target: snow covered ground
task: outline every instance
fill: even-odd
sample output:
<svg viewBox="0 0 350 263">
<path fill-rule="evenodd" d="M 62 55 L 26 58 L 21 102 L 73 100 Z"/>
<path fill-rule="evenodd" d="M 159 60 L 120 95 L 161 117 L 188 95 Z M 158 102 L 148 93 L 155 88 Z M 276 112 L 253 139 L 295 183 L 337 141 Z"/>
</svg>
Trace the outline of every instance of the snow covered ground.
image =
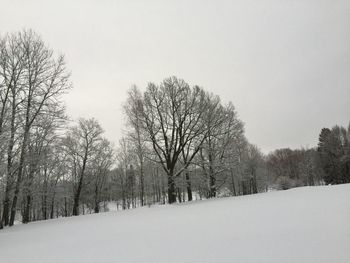
<svg viewBox="0 0 350 263">
<path fill-rule="evenodd" d="M 163 262 L 171 263 L 200 262 L 236 262 L 240 263 L 253 262 L 284 263 L 288 262 L 301 263 L 350 263 L 350 184 L 334 186 L 308 187 L 242 197 L 225 198 L 179 205 L 149 207 L 126 211 L 115 212 L 38 222 L 25 225 L 19 225 L 0 231 L 0 263 L 50 263 L 89 262 L 93 263 L 116 262 L 148 262 L 152 263 Z"/>
</svg>

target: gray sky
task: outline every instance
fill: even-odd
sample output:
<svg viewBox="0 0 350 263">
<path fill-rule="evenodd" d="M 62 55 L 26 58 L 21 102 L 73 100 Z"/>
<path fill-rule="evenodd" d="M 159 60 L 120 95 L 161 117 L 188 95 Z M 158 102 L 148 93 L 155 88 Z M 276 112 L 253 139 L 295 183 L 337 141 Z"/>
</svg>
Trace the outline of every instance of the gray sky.
<svg viewBox="0 0 350 263">
<path fill-rule="evenodd" d="M 143 89 L 149 81 L 159 82 L 166 77 L 175 75 L 184 79 L 191 84 L 197 84 L 221 96 L 224 101 L 232 101 L 236 107 L 240 117 L 246 124 L 246 135 L 251 142 L 256 144 L 265 152 L 278 148 L 287 147 L 314 146 L 317 142 L 319 132 L 322 127 L 336 124 L 347 125 L 350 120 L 350 1 L 330 0 L 246 0 L 238 1 L 172 0 L 115 1 L 109 0 L 60 0 L 54 1 L 14 0 L 8 1 L 0 0 L 0 34 L 32 27 L 56 51 L 64 53 L 72 76 L 74 88 L 66 97 L 69 116 L 74 117 L 96 117 L 105 130 L 108 138 L 116 143 L 121 136 L 124 122 L 121 107 L 126 98 L 126 91 L 133 83 Z"/>
</svg>

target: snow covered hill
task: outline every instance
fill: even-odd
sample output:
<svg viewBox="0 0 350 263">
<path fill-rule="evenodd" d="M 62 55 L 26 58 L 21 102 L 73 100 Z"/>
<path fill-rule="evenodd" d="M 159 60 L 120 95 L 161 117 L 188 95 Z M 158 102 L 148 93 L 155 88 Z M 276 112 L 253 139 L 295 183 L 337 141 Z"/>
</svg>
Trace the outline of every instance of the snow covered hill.
<svg viewBox="0 0 350 263">
<path fill-rule="evenodd" d="M 200 262 L 275 263 L 293 262 L 298 263 L 350 263 L 350 184 L 334 186 L 307 187 L 242 197 L 237 197 L 195 202 L 189 204 L 152 207 L 119 212 L 115 212 L 38 222 L 25 225 L 20 225 L 0 231 L 0 263 L 48 263 L 55 262 L 60 263 L 79 262 L 90 263 L 119 262 L 123 263 L 134 262 L 147 262 L 151 263 L 164 262 L 171 263 Z"/>
</svg>

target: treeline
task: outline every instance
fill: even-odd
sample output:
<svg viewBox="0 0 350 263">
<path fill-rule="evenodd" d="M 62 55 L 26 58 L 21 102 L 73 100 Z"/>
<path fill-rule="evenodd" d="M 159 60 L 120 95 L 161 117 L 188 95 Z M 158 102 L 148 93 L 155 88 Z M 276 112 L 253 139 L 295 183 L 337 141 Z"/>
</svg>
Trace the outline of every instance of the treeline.
<svg viewBox="0 0 350 263">
<path fill-rule="evenodd" d="M 104 131 L 96 119 L 81 119 L 73 123 L 66 115 L 62 97 L 71 87 L 69 72 L 66 68 L 63 56 L 56 56 L 37 34 L 30 30 L 6 35 L 0 38 L 0 227 L 11 226 L 17 221 L 27 223 L 31 221 L 106 211 L 113 202 L 119 210 L 148 205 L 190 201 L 221 196 L 236 196 L 306 185 L 349 183 L 349 130 L 339 127 L 321 130 L 319 148 L 297 150 L 283 149 L 277 150 L 266 156 L 256 146 L 249 143 L 244 133 L 244 123 L 239 119 L 232 103 L 223 104 L 219 97 L 198 86 L 191 86 L 183 80 L 175 77 L 167 78 L 159 84 L 149 83 L 143 92 L 135 86 L 130 89 L 123 108 L 127 121 L 124 136 L 116 147 L 103 136 Z"/>
<path fill-rule="evenodd" d="M 309 186 L 323 184 L 335 184 L 350 183 L 350 124 L 347 129 L 340 126 L 335 126 L 331 129 L 327 128 L 323 128 L 320 133 L 318 146 L 311 149 L 299 149 L 295 150 L 287 149 L 279 149 L 267 155 L 266 160 L 267 169 L 270 177 L 274 183 L 275 187 L 282 189 L 287 189 L 293 187 L 309 185 Z"/>
</svg>

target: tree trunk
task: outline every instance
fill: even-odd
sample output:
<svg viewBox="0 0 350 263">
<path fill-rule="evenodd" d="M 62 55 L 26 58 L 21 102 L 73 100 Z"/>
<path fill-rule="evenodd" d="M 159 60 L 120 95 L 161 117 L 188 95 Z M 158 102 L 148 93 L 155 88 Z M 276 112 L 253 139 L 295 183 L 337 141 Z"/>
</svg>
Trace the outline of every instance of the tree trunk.
<svg viewBox="0 0 350 263">
<path fill-rule="evenodd" d="M 54 194 L 51 202 L 50 217 L 50 219 L 53 219 L 54 217 L 54 204 L 55 196 Z"/>
<path fill-rule="evenodd" d="M 69 216 L 68 215 L 67 203 L 67 199 L 65 195 L 64 200 L 64 209 L 65 217 Z"/>
<path fill-rule="evenodd" d="M 1 223 L 2 221 L 3 226 L 8 226 L 9 224 L 9 220 L 10 202 L 10 187 L 9 182 L 7 182 L 5 190 L 5 195 L 3 205 L 3 211 L 2 218 Z"/>
<path fill-rule="evenodd" d="M 100 209 L 99 204 L 99 200 L 98 195 L 99 197 L 98 190 L 98 186 L 96 183 L 95 188 L 95 195 L 94 202 L 95 200 L 94 205 L 94 211 L 95 213 L 99 213 Z"/>
<path fill-rule="evenodd" d="M 178 199 L 179 203 L 183 203 L 182 202 L 181 190 L 180 187 L 177 187 L 177 191 Z"/>
<path fill-rule="evenodd" d="M 144 203 L 144 176 L 143 165 L 143 161 L 141 161 L 140 170 L 140 200 L 141 206 L 142 206 L 146 205 Z"/>
<path fill-rule="evenodd" d="M 236 191 L 234 178 L 234 174 L 232 168 L 230 169 L 231 179 L 231 191 L 234 196 L 238 195 L 236 193 Z"/>
<path fill-rule="evenodd" d="M 209 196 L 210 198 L 215 197 L 216 197 L 216 180 L 215 176 L 211 175 L 210 178 L 209 183 L 210 181 L 210 191 Z"/>
<path fill-rule="evenodd" d="M 25 205 L 24 210 L 22 221 L 25 224 L 29 222 L 30 222 L 30 213 L 32 202 L 32 198 L 29 192 L 26 196 L 26 201 Z"/>
<path fill-rule="evenodd" d="M 84 157 L 83 162 L 81 173 L 79 179 L 77 191 L 75 192 L 74 197 L 73 211 L 72 212 L 73 216 L 75 216 L 79 215 L 79 204 L 80 196 L 82 188 L 83 181 L 85 170 L 87 159 L 87 151 L 88 153 L 87 149 L 86 149 Z"/>
<path fill-rule="evenodd" d="M 16 188 L 13 199 L 10 213 L 10 217 L 9 226 L 13 226 L 14 224 L 14 222 L 16 214 L 17 206 L 17 202 L 19 191 L 19 187 L 17 188 L 16 186 Z"/>
<path fill-rule="evenodd" d="M 209 164 L 209 196 L 210 198 L 215 197 L 216 197 L 216 180 L 214 172 L 213 163 L 213 158 L 211 153 L 209 152 L 208 158 Z"/>
<path fill-rule="evenodd" d="M 30 127 L 29 125 L 26 125 L 25 130 L 23 136 L 23 140 L 21 149 L 21 153 L 18 168 L 17 175 L 17 179 L 15 185 L 14 197 L 13 198 L 11 209 L 10 219 L 9 226 L 13 226 L 16 214 L 18 197 L 20 190 L 20 186 L 22 181 L 22 177 L 24 166 L 26 150 L 29 137 L 29 133 Z M 28 123 L 28 112 L 27 114 L 27 118 L 26 123 Z"/>
<path fill-rule="evenodd" d="M 186 185 L 187 191 L 188 201 L 192 201 L 193 199 L 192 193 L 191 182 L 189 174 L 189 173 L 186 169 L 185 177 L 186 181 Z"/>
<path fill-rule="evenodd" d="M 42 197 L 42 216 L 45 221 L 47 218 L 47 195 L 46 191 L 45 191 Z"/>
<path fill-rule="evenodd" d="M 173 171 L 170 171 L 168 175 L 168 203 L 171 204 L 176 202 L 176 189 L 173 175 Z"/>
<path fill-rule="evenodd" d="M 79 214 L 79 204 L 80 194 L 80 190 L 77 190 L 77 191 L 74 195 L 74 200 L 72 214 L 74 216 L 78 216 Z M 79 187 L 77 188 L 79 189 Z"/>
<path fill-rule="evenodd" d="M 24 194 L 26 197 L 24 211 L 22 221 L 24 223 L 26 223 L 30 222 L 30 214 L 32 203 L 32 194 L 31 192 L 32 184 L 35 172 L 34 173 L 35 167 L 36 166 L 31 164 L 29 174 L 25 183 Z"/>
</svg>

